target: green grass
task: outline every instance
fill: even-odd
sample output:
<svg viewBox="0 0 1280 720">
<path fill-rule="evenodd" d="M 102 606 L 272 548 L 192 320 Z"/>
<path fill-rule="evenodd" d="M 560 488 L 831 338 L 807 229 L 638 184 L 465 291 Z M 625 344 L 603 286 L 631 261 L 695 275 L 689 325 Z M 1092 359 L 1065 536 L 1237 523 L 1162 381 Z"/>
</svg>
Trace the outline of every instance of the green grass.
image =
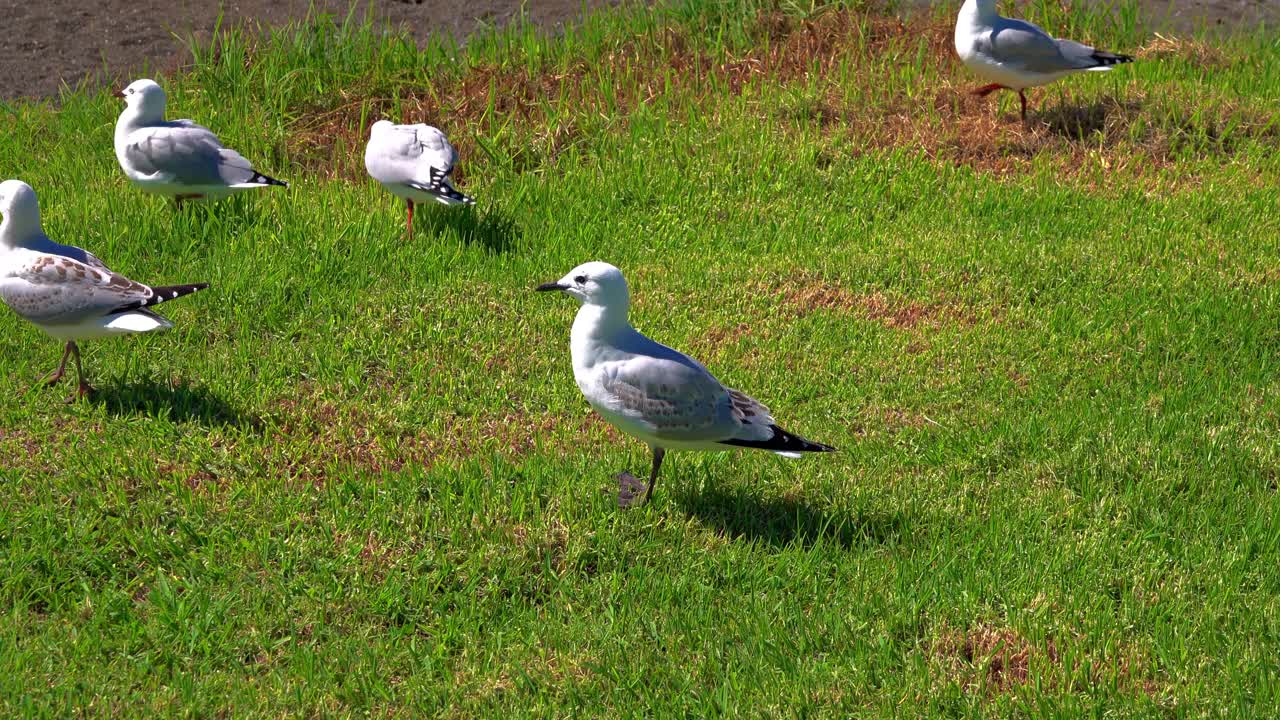
<svg viewBox="0 0 1280 720">
<path fill-rule="evenodd" d="M 925 34 L 892 32 L 880 16 L 849 9 L 692 0 L 656 11 L 611 10 L 556 38 L 521 27 L 422 50 L 354 21 L 318 19 L 259 40 L 228 32 L 184 75 L 165 79 L 172 117 L 194 117 L 290 187 L 179 212 L 126 186 L 109 147 L 119 105 L 102 91 L 71 91 L 54 106 L 17 102 L 0 138 L 0 166 L 36 187 L 50 236 L 89 248 L 126 276 L 157 283 L 209 280 L 214 289 L 165 307 L 178 328 L 165 335 L 86 344 L 86 365 L 101 392 L 91 402 L 62 406 L 63 390 L 27 389 L 56 363 L 59 346 L 9 313 L 0 314 L 0 699 L 5 716 L 359 716 L 1266 717 L 1280 712 L 1280 445 L 1280 225 L 1275 190 L 1280 161 L 1280 40 L 1261 31 L 1202 46 L 1188 40 L 1111 73 L 1072 78 L 1033 95 L 1035 128 L 1018 127 L 1015 99 L 975 103 L 960 92 L 972 82 L 949 53 L 947 13 Z M 756 453 L 670 454 L 653 504 L 620 513 L 608 493 L 617 470 L 648 468 L 645 447 L 610 431 L 588 411 L 573 382 L 566 346 L 575 303 L 530 290 L 590 258 L 614 262 L 629 276 L 636 327 L 703 360 L 723 381 L 768 403 L 784 426 L 842 450 L 796 462 Z M 441 124 L 462 149 L 463 188 L 481 201 L 475 214 L 422 211 L 413 242 L 404 241 L 402 207 L 360 173 L 364 126 L 384 111 Z M 1038 2 L 1027 16 L 1118 51 L 1153 43 L 1130 7 L 1076 17 Z"/>
</svg>

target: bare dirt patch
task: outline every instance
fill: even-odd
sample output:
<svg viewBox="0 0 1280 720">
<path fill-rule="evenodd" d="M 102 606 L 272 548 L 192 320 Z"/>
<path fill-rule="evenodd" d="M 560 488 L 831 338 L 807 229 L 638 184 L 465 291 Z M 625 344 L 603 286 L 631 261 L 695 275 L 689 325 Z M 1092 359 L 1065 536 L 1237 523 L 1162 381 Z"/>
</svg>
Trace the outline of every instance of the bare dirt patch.
<svg viewBox="0 0 1280 720">
<path fill-rule="evenodd" d="M 57 0 L 32 3 L 9 0 L 0 3 L 5 8 L 6 32 L 0 39 L 0 98 L 53 97 L 64 83 L 72 86 L 86 80 L 93 84 L 110 83 L 147 70 L 173 71 L 190 59 L 183 43 L 188 37 L 207 44 L 220 19 L 224 27 L 246 26 L 259 32 L 305 18 L 310 11 L 345 17 L 353 4 L 347 0 L 229 0 L 220 3 L 174 2 L 166 0 L 109 0 L 97 3 Z M 484 25 L 501 25 L 511 22 L 523 9 L 531 23 L 552 29 L 578 18 L 582 11 L 614 4 L 619 0 L 541 0 L 532 4 L 513 0 L 476 0 L 463 4 L 437 0 L 368 0 L 356 3 L 358 16 L 368 7 L 375 22 L 404 30 L 420 43 L 440 34 L 462 39 Z M 1196 30 L 1249 30 L 1264 22 L 1273 28 L 1280 19 L 1280 0 L 1145 0 L 1140 21 L 1162 33 L 1188 36 Z M 926 5 L 920 0 L 906 5 Z"/>
</svg>

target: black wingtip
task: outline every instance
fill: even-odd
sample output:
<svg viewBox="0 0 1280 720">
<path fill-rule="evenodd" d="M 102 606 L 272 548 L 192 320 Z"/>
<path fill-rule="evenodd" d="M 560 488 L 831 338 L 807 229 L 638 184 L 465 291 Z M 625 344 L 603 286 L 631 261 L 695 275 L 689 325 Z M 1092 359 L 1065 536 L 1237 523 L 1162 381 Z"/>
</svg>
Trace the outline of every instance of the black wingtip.
<svg viewBox="0 0 1280 720">
<path fill-rule="evenodd" d="M 154 295 L 144 306 L 149 306 L 175 299 L 201 291 L 209 288 L 209 283 L 194 283 L 190 284 L 156 287 L 152 288 Z"/>
<path fill-rule="evenodd" d="M 255 172 L 252 182 L 254 183 L 271 186 L 288 187 L 288 183 L 265 175 L 264 174 Z"/>
<path fill-rule="evenodd" d="M 1135 58 L 1131 56 L 1106 52 L 1096 52 L 1090 57 L 1101 66 L 1111 66 L 1121 64 L 1134 62 Z"/>
<path fill-rule="evenodd" d="M 133 302 L 116 308 L 111 312 L 124 312 L 143 309 L 209 288 L 209 283 L 193 283 L 180 285 L 151 287 L 152 295 L 148 300 Z"/>
<path fill-rule="evenodd" d="M 837 452 L 836 448 L 806 439 L 788 432 L 775 424 L 769 427 L 773 432 L 771 438 L 765 441 L 733 440 L 722 441 L 722 444 L 757 449 L 779 452 Z"/>
</svg>

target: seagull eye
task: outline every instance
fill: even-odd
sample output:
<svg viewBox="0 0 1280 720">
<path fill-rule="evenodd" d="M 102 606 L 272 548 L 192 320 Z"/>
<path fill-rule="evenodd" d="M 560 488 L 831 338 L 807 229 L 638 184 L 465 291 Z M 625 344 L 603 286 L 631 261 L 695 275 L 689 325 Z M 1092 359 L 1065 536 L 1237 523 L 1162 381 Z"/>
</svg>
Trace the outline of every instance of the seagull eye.
<svg viewBox="0 0 1280 720">
<path fill-rule="evenodd" d="M 586 275 L 579 275 L 574 278 L 575 283 L 582 285 L 586 283 L 587 279 Z"/>
</svg>

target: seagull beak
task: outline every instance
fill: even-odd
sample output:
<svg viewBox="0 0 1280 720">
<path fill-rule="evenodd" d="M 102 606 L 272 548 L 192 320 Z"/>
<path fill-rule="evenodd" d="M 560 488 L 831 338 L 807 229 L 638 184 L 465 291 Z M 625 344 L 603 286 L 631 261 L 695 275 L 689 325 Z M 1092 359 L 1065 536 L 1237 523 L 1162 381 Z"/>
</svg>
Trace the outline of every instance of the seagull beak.
<svg viewBox="0 0 1280 720">
<path fill-rule="evenodd" d="M 123 98 L 126 96 L 125 95 L 124 91 L 120 90 L 116 90 L 111 94 L 115 97 L 119 98 Z"/>
<path fill-rule="evenodd" d="M 540 285 L 535 288 L 535 291 L 539 292 L 556 291 L 564 291 L 568 286 L 555 282 L 548 282 Z"/>
</svg>

